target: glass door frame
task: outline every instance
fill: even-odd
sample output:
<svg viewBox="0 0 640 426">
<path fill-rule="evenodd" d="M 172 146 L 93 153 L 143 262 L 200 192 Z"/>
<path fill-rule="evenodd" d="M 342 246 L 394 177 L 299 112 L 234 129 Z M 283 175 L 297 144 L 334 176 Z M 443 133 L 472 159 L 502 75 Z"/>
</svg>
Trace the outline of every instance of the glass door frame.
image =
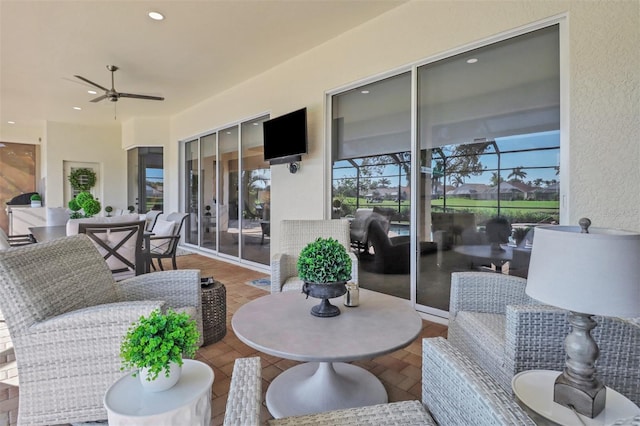
<svg viewBox="0 0 640 426">
<path fill-rule="evenodd" d="M 568 32 L 566 15 L 561 15 L 496 35 L 431 57 L 387 72 L 333 89 L 325 92 L 325 133 L 327 137 L 325 147 L 325 160 L 327 188 L 330 188 L 325 195 L 325 205 L 324 218 L 332 218 L 332 156 L 336 141 L 332 126 L 333 116 L 332 97 L 339 94 L 353 89 L 407 72 L 411 72 L 411 177 L 410 242 L 412 255 L 410 261 L 410 303 L 417 311 L 440 318 L 448 318 L 449 312 L 417 303 L 416 299 L 418 283 L 418 237 L 419 202 L 420 156 L 420 142 L 418 136 L 418 68 L 444 59 L 544 28 L 556 25 L 559 27 L 560 71 L 560 189 L 560 220 L 563 224 L 569 215 L 568 208 L 569 171 L 568 158 L 569 143 L 568 132 L 568 119 L 569 115 L 567 97 L 569 72 L 568 63 Z"/>
</svg>

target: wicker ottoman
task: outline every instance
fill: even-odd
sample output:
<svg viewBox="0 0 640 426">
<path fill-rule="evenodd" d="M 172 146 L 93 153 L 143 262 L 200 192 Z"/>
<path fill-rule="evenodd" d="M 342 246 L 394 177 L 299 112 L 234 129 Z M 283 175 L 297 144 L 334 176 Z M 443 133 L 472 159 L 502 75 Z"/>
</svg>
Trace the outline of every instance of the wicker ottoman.
<svg viewBox="0 0 640 426">
<path fill-rule="evenodd" d="M 203 335 L 205 345 L 219 341 L 225 336 L 227 331 L 226 322 L 226 287 L 221 283 L 209 278 L 206 285 L 202 285 L 201 289 L 202 295 Z"/>
</svg>

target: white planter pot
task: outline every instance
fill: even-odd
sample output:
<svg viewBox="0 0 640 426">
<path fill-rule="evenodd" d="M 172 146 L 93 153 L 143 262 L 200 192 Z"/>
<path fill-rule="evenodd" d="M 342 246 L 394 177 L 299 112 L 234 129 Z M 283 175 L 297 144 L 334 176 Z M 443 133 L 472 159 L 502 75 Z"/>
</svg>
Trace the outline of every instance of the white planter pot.
<svg viewBox="0 0 640 426">
<path fill-rule="evenodd" d="M 144 390 L 148 392 L 160 392 L 168 389 L 175 385 L 179 381 L 181 373 L 182 367 L 171 361 L 169 377 L 166 377 L 164 370 L 159 373 L 157 378 L 151 381 L 147 380 L 148 374 L 148 369 L 144 368 L 140 369 L 138 375 Z"/>
<path fill-rule="evenodd" d="M 31 201 L 31 207 L 42 207 L 41 201 Z"/>
</svg>

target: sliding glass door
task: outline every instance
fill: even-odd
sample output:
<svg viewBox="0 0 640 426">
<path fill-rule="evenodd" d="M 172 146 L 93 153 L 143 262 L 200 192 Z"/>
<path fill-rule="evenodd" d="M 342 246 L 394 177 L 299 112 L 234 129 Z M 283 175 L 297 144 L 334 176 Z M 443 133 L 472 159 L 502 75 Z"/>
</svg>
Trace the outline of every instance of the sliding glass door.
<svg viewBox="0 0 640 426">
<path fill-rule="evenodd" d="M 513 274 L 526 277 L 533 230 L 538 223 L 555 223 L 559 222 L 560 136 L 560 75 L 558 26 L 554 25 L 436 61 L 413 67 L 407 72 L 332 95 L 332 217 L 350 219 L 352 249 L 359 255 L 361 286 L 415 301 L 420 310 L 440 316 L 447 316 L 452 271 L 487 270 Z"/>
<path fill-rule="evenodd" d="M 184 143 L 184 201 L 185 211 L 189 212 L 185 242 L 198 248 L 232 258 L 261 265 L 268 265 L 270 256 L 270 229 L 269 225 L 270 197 L 270 167 L 263 159 L 262 124 L 269 116 L 264 116 L 215 131 Z"/>
</svg>

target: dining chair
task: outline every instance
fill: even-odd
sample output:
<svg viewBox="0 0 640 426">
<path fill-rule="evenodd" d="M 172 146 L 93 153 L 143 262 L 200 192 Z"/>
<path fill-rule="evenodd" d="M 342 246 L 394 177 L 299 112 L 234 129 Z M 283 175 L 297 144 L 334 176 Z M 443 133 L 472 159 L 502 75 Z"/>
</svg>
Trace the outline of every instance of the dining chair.
<svg viewBox="0 0 640 426">
<path fill-rule="evenodd" d="M 145 215 L 145 220 L 146 222 L 145 227 L 145 231 L 150 233 L 155 225 L 157 219 L 163 212 L 160 210 L 149 210 Z"/>
<path fill-rule="evenodd" d="M 145 221 L 136 221 L 138 222 L 115 223 L 80 223 L 77 231 L 81 234 L 86 234 L 94 243 L 96 247 L 107 263 L 115 279 L 120 280 L 144 273 L 143 242 L 143 237 Z"/>
<path fill-rule="evenodd" d="M 152 231 L 152 235 L 148 238 L 150 246 L 148 255 L 149 257 L 149 262 L 155 271 L 156 267 L 153 261 L 155 259 L 160 270 L 164 270 L 162 259 L 171 259 L 173 269 L 177 269 L 176 256 L 177 249 L 180 241 L 183 225 L 188 215 L 185 213 L 174 212 L 167 215 L 163 214 L 158 217 Z"/>
</svg>

